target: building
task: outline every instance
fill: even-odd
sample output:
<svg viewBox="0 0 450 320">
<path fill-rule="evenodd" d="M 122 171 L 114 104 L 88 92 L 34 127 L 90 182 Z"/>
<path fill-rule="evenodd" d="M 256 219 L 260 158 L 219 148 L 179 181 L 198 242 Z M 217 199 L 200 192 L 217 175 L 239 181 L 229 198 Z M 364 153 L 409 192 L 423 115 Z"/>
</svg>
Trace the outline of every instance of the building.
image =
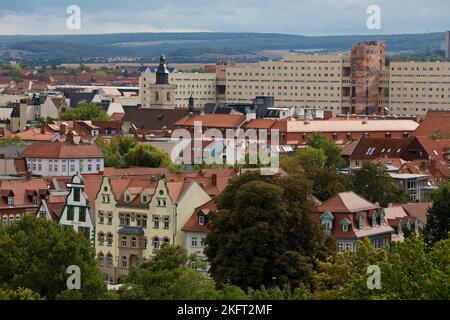
<svg viewBox="0 0 450 320">
<path fill-rule="evenodd" d="M 27 169 L 31 174 L 45 176 L 71 176 L 77 173 L 84 174 L 98 174 L 103 172 L 104 168 L 104 155 L 96 145 L 79 145 L 67 144 L 57 141 L 51 142 L 37 141 L 21 152 L 21 157 L 26 160 Z"/>
<path fill-rule="evenodd" d="M 93 211 L 90 206 L 88 198 L 84 190 L 85 188 L 84 180 L 80 174 L 76 174 L 72 178 L 70 182 L 67 186 L 69 190 L 65 203 L 63 207 L 58 221 L 65 229 L 72 228 L 77 232 L 83 235 L 87 239 L 91 241 L 93 246 L 95 243 L 95 220 Z"/>
<path fill-rule="evenodd" d="M 430 198 L 430 194 L 433 189 L 427 188 L 431 185 L 428 184 L 429 176 L 425 174 L 396 173 L 388 173 L 393 178 L 395 182 L 398 186 L 406 191 L 409 195 L 410 202 L 417 202 L 428 201 Z"/>
<path fill-rule="evenodd" d="M 357 114 L 378 114 L 382 113 L 379 106 L 379 96 L 384 93 L 380 89 L 380 73 L 385 69 L 386 47 L 385 41 L 374 41 L 353 46 L 351 52 L 351 111 L 348 113 Z"/>
<path fill-rule="evenodd" d="M 392 235 L 392 241 L 403 241 L 405 228 L 410 230 L 413 234 L 419 234 L 419 231 L 423 229 L 424 225 L 419 218 L 413 216 L 409 216 L 407 212 L 403 206 L 393 206 L 384 209 L 386 219 L 389 225 L 394 229 L 394 233 Z"/>
<path fill-rule="evenodd" d="M 118 283 L 122 277 L 127 275 L 131 267 L 135 266 L 149 259 L 153 252 L 165 243 L 184 245 L 184 237 L 181 230 L 191 216 L 194 209 L 211 199 L 202 187 L 195 181 L 160 179 L 146 176 L 126 178 L 104 176 L 95 197 L 95 211 L 97 230 L 96 252 L 100 267 L 106 278 L 109 282 Z"/>
<path fill-rule="evenodd" d="M 355 252 L 358 240 L 368 237 L 377 248 L 384 246 L 390 246 L 392 234 L 394 230 L 387 223 L 384 211 L 378 204 L 373 204 L 369 202 L 353 192 L 343 192 L 335 195 L 321 204 L 318 208 L 318 216 L 322 225 L 324 225 L 325 232 L 336 240 L 340 252 L 348 250 Z"/>
<path fill-rule="evenodd" d="M 184 233 L 184 246 L 188 254 L 194 253 L 202 260 L 206 261 L 207 259 L 204 253 L 205 244 L 204 241 L 207 235 L 208 231 L 208 214 L 217 210 L 215 199 L 211 199 L 211 200 L 200 206 L 195 209 L 192 215 L 182 229 Z"/>
<path fill-rule="evenodd" d="M 48 184 L 46 180 L 38 178 L 29 178 L 25 179 L 10 179 L 0 180 L 0 219 L 6 226 L 17 220 L 20 220 L 25 214 L 35 214 L 37 209 L 41 202 L 48 199 L 50 192 Z"/>
<path fill-rule="evenodd" d="M 409 115 L 424 116 L 430 110 L 450 110 L 450 83 L 448 80 L 450 76 L 450 62 L 390 62 L 389 105 L 390 113 L 400 115 Z"/>
</svg>

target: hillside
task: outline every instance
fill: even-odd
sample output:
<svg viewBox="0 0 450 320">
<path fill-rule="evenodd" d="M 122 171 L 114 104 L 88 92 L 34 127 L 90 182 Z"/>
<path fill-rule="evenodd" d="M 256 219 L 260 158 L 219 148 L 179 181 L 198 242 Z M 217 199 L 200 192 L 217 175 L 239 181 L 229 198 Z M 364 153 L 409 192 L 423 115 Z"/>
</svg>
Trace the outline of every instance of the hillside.
<svg viewBox="0 0 450 320">
<path fill-rule="evenodd" d="M 444 37 L 444 33 L 360 36 L 356 35 L 340 36 L 323 36 L 313 37 L 297 35 L 257 33 L 125 33 L 123 34 L 77 35 L 31 36 L 0 36 L 0 58 L 6 60 L 12 57 L 29 62 L 66 63 L 85 61 L 85 62 L 104 61 L 109 58 L 116 57 L 128 57 L 140 62 L 148 62 L 156 59 L 162 51 L 169 57 L 171 62 L 212 62 L 223 59 L 233 59 L 239 61 L 252 61 L 270 58 L 274 53 L 295 50 L 322 52 L 348 52 L 352 45 L 359 42 L 371 40 L 386 40 L 389 53 L 399 53 L 404 52 L 417 53 L 440 50 Z"/>
</svg>

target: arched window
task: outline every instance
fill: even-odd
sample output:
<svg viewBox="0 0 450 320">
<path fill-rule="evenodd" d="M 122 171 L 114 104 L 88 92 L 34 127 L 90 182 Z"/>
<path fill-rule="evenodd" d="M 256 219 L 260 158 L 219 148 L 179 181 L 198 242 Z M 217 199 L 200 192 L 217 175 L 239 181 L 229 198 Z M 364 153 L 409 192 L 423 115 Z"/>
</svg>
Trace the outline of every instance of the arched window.
<svg viewBox="0 0 450 320">
<path fill-rule="evenodd" d="M 122 260 L 121 258 L 122 263 L 122 267 L 125 268 L 127 267 L 127 258 L 126 256 L 122 256 Z"/>
<path fill-rule="evenodd" d="M 164 237 L 164 238 L 163 242 L 168 244 L 169 242 L 170 244 L 170 239 L 168 237 Z"/>
<path fill-rule="evenodd" d="M 107 264 L 108 267 L 112 267 L 113 265 L 113 258 L 111 254 L 109 253 L 108 252 L 106 260 Z"/>
<path fill-rule="evenodd" d="M 132 237 L 131 242 L 131 246 L 132 248 L 136 248 L 137 240 L 137 238 L 136 237 Z"/>
<path fill-rule="evenodd" d="M 122 238 L 122 247 L 126 247 L 127 245 L 127 238 L 128 237 L 124 236 Z"/>
<path fill-rule="evenodd" d="M 105 261 L 104 262 L 105 258 L 104 255 L 101 251 L 98 255 L 98 261 L 100 266 L 103 266 Z"/>
<path fill-rule="evenodd" d="M 20 214 L 16 214 L 15 216 L 15 220 L 17 221 L 21 219 L 21 215 Z"/>
<path fill-rule="evenodd" d="M 105 236 L 104 238 L 104 233 L 102 232 L 100 232 L 98 236 L 99 244 L 102 245 L 104 244 Z"/>
<path fill-rule="evenodd" d="M 153 244 L 153 248 L 155 249 L 158 249 L 160 245 L 160 242 L 158 237 L 156 236 L 157 237 L 153 237 L 153 242 L 152 240 Z"/>
<path fill-rule="evenodd" d="M 113 236 L 110 232 L 108 235 L 108 245 L 112 245 L 113 243 Z"/>
<path fill-rule="evenodd" d="M 4 225 L 8 225 L 9 223 L 9 221 L 8 216 L 4 215 L 2 218 L 3 223 Z"/>
</svg>

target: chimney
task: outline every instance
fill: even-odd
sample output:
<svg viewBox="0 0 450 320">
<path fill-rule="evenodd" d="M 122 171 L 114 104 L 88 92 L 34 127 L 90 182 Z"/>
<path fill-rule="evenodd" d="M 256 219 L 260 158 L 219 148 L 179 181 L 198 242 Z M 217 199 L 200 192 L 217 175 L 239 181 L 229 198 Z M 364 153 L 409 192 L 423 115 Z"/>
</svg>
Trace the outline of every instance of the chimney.
<svg viewBox="0 0 450 320">
<path fill-rule="evenodd" d="M 213 173 L 211 177 L 213 186 L 217 186 L 217 173 Z"/>
</svg>

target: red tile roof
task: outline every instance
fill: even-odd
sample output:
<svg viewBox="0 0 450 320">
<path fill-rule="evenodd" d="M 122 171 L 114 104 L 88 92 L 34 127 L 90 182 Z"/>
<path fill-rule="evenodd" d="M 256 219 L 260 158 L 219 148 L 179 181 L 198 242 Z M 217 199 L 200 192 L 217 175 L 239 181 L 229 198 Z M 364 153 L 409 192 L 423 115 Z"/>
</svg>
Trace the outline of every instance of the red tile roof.
<svg viewBox="0 0 450 320">
<path fill-rule="evenodd" d="M 423 224 L 427 224 L 427 219 L 428 209 L 432 206 L 432 202 L 426 202 L 422 203 L 413 203 L 402 205 L 402 207 L 410 217 L 418 218 Z"/>
<path fill-rule="evenodd" d="M 6 197 L 12 192 L 14 196 L 14 207 L 19 208 L 34 207 L 32 202 L 32 198 L 30 195 L 30 191 L 35 191 L 37 195 L 44 195 L 45 193 L 49 193 L 49 188 L 48 184 L 46 180 L 41 178 L 32 178 L 30 179 L 22 179 L 0 180 L 0 188 L 2 197 L 0 199 L 0 209 L 6 209 L 10 208 L 8 205 Z"/>
<path fill-rule="evenodd" d="M 342 192 L 335 195 L 321 204 L 318 209 L 322 213 L 327 211 L 335 213 L 351 213 L 368 210 L 378 209 L 380 206 L 371 203 L 355 193 L 351 191 L 349 192 Z"/>
<path fill-rule="evenodd" d="M 175 122 L 173 126 L 194 126 L 194 121 L 197 122 L 197 121 L 202 123 L 203 128 L 207 127 L 210 128 L 237 128 L 245 121 L 246 117 L 242 115 L 218 114 L 206 114 L 204 115 L 195 115 L 190 118 L 187 116 Z"/>
<path fill-rule="evenodd" d="M 53 142 L 36 141 L 21 153 L 22 157 L 27 158 L 100 158 L 104 157 L 104 156 L 100 149 L 95 145 L 70 145 L 62 143 L 57 141 Z"/>
<path fill-rule="evenodd" d="M 434 134 L 438 136 L 439 138 L 444 139 L 450 139 L 450 111 L 428 111 L 425 118 L 416 129 L 413 134 L 416 136 L 423 136 L 430 137 Z"/>
<path fill-rule="evenodd" d="M 205 223 L 202 225 L 199 224 L 198 217 L 199 213 L 203 213 L 206 217 L 210 212 L 217 210 L 217 206 L 215 200 L 216 199 L 212 199 L 210 200 L 204 204 L 196 208 L 190 218 L 187 222 L 182 229 L 182 231 L 185 231 L 206 233 L 208 232 L 207 219 L 205 219 Z"/>
<path fill-rule="evenodd" d="M 55 133 L 46 131 L 45 133 L 41 133 L 41 130 L 38 128 L 31 128 L 27 130 L 13 135 L 20 137 L 22 140 L 27 141 L 51 141 L 56 138 L 55 137 Z"/>
</svg>

